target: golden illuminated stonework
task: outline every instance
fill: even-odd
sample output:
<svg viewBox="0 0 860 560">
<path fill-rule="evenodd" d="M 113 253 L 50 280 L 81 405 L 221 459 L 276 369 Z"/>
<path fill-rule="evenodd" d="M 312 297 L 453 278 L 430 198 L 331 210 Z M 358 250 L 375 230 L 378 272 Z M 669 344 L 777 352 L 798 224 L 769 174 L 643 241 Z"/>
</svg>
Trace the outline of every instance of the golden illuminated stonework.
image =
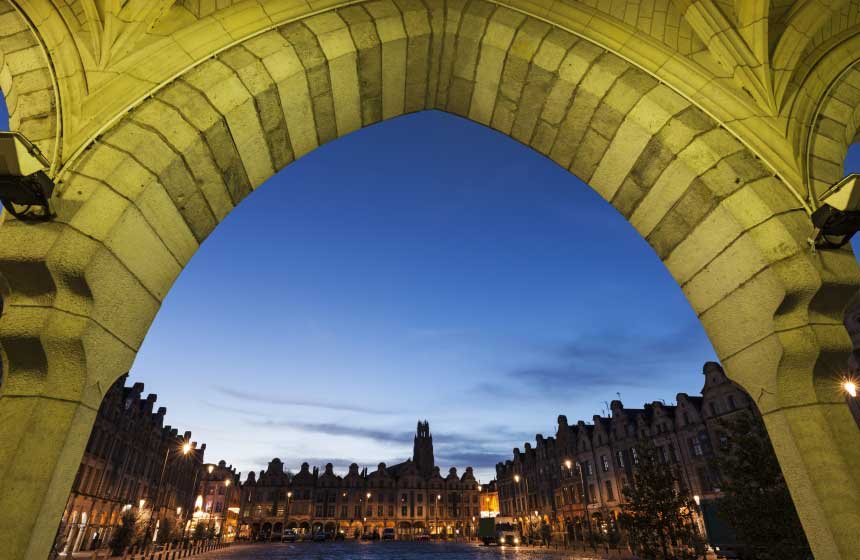
<svg viewBox="0 0 860 560">
<path fill-rule="evenodd" d="M 50 162 L 55 220 L 34 225 L 7 218 L 0 230 L 2 381 L 0 400 L 0 550 L 10 558 L 45 559 L 100 400 L 113 381 L 128 370 L 164 296 L 202 241 L 247 194 L 295 159 L 346 133 L 405 113 L 429 109 L 448 111 L 494 128 L 552 159 L 595 189 L 646 238 L 685 292 L 730 376 L 750 393 L 761 408 L 816 558 L 860 559 L 860 472 L 860 436 L 837 382 L 851 345 L 841 315 L 860 278 L 850 249 L 811 251 L 808 242 L 818 195 L 842 176 L 842 159 L 858 132 L 860 100 L 860 10 L 849 0 L 796 2 L 685 0 L 624 1 L 520 0 L 379 0 L 360 2 L 278 0 L 0 0 L 0 83 L 9 107 L 11 125 L 36 143 Z"/>
</svg>

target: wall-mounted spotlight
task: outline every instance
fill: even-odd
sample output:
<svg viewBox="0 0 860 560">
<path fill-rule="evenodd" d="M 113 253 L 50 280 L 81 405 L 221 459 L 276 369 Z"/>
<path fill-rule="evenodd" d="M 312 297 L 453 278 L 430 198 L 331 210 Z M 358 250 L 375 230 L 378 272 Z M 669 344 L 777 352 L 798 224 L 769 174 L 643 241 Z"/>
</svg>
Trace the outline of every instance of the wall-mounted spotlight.
<svg viewBox="0 0 860 560">
<path fill-rule="evenodd" d="M 819 198 L 821 206 L 813 212 L 811 218 L 815 229 L 810 241 L 815 248 L 839 248 L 845 245 L 860 228 L 860 174 L 855 173 L 845 177 L 830 188 Z"/>
<path fill-rule="evenodd" d="M 18 219 L 28 221 L 44 221 L 53 218 L 49 206 L 49 201 L 54 189 L 54 183 L 47 173 L 50 164 L 36 146 L 20 133 L 0 131 L 0 200 L 7 211 Z"/>
</svg>

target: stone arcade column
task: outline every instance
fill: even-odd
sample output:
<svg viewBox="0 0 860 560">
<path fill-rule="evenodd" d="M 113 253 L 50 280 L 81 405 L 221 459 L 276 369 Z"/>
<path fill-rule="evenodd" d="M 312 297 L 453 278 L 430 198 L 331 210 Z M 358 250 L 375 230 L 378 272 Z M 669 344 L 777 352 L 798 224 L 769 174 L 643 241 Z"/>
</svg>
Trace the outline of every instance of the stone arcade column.
<svg viewBox="0 0 860 560">
<path fill-rule="evenodd" d="M 856 289 L 857 267 L 853 254 L 847 250 L 836 252 L 802 252 L 776 263 L 726 297 L 713 311 L 702 315 L 702 320 L 730 378 L 742 385 L 751 395 L 760 409 L 806 533 L 816 558 L 860 558 L 860 540 L 857 533 L 860 517 L 860 436 L 839 384 L 840 377 L 846 373 L 852 343 L 842 324 L 844 309 Z M 776 312 L 768 322 L 768 310 L 775 304 Z M 779 284 L 787 290 L 783 298 Z"/>
<path fill-rule="evenodd" d="M 102 397 L 113 381 L 131 365 L 136 349 L 127 342 L 135 324 L 142 329 L 137 335 L 140 340 L 154 313 L 154 306 L 148 313 L 136 303 L 114 299 L 123 292 L 123 275 L 106 257 L 103 246 L 59 223 L 32 225 L 9 219 L 0 227 L 0 294 L 3 300 L 0 340 L 3 367 L 0 391 L 0 549 L 5 559 L 44 560 L 49 554 Z M 146 318 L 143 324 L 133 319 L 129 312 Z"/>
</svg>

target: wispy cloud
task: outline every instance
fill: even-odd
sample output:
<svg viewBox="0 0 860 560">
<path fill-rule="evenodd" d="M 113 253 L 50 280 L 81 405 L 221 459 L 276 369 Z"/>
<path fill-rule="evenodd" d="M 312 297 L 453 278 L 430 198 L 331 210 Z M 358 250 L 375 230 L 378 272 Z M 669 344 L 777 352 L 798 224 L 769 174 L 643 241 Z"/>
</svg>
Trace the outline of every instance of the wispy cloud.
<svg viewBox="0 0 860 560">
<path fill-rule="evenodd" d="M 486 452 L 475 452 L 464 451 L 460 452 L 439 453 L 436 459 L 437 464 L 450 465 L 461 465 L 460 474 L 462 474 L 464 467 L 469 466 L 480 470 L 493 469 L 497 463 L 508 459 L 510 454 Z"/>
<path fill-rule="evenodd" d="M 459 466 L 461 470 L 467 466 L 473 466 L 476 470 L 493 468 L 498 461 L 503 460 L 513 447 L 528 439 L 533 438 L 533 434 L 512 430 L 505 426 L 498 425 L 479 428 L 480 435 L 440 432 L 433 434 L 435 452 L 439 466 Z M 414 433 L 405 431 L 392 431 L 349 424 L 303 422 L 284 419 L 249 419 L 249 424 L 259 427 L 289 428 L 305 432 L 327 436 L 347 436 L 353 438 L 363 438 L 376 444 L 391 445 L 403 449 L 404 458 L 410 455 Z M 316 457 L 308 458 L 295 457 L 293 463 L 307 462 L 312 465 L 322 466 L 330 461 L 338 469 L 348 467 L 355 460 L 349 459 L 333 459 Z M 379 458 L 370 462 L 371 467 L 381 461 L 389 465 L 405 460 L 402 458 Z M 257 458 L 258 463 L 265 465 L 271 458 Z"/>
<path fill-rule="evenodd" d="M 240 401 L 248 402 L 254 404 L 272 404 L 307 407 L 322 409 L 340 412 L 352 412 L 377 415 L 382 414 L 391 414 L 397 412 L 392 410 L 382 410 L 342 403 L 335 403 L 280 396 L 269 391 L 254 393 L 221 386 L 216 386 L 215 390 L 224 395 Z"/>
<path fill-rule="evenodd" d="M 306 432 L 332 436 L 339 436 L 358 437 L 372 440 L 379 443 L 402 444 L 411 443 L 414 433 L 404 431 L 389 431 L 352 425 L 322 422 L 316 423 L 282 419 L 265 418 L 263 419 L 253 419 L 249 421 L 250 424 L 261 427 L 290 428 Z"/>
<path fill-rule="evenodd" d="M 701 338 L 696 324 L 690 324 L 666 333 L 618 331 L 591 332 L 565 342 L 541 345 L 538 352 L 544 355 L 530 364 L 512 368 L 500 375 L 498 381 L 480 383 L 476 388 L 479 392 L 502 398 L 521 398 L 525 395 L 559 398 L 572 398 L 595 388 L 646 388 L 655 386 L 660 380 L 677 373 L 678 368 L 707 358 L 713 351 L 697 343 Z"/>
</svg>

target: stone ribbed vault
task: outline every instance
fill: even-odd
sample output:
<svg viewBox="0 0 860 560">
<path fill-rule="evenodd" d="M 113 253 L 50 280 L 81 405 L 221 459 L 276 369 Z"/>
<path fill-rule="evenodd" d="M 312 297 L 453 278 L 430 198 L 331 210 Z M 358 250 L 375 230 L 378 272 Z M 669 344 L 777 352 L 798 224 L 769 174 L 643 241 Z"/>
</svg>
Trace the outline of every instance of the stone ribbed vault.
<svg viewBox="0 0 860 560">
<path fill-rule="evenodd" d="M 841 176 L 841 159 L 858 132 L 860 7 L 857 1 L 767 2 L 763 0 L 586 1 L 550 0 L 377 0 L 362 2 L 275 0 L 0 0 L 0 81 L 13 123 L 36 141 L 52 161 L 57 220 L 37 225 L 7 219 L 0 229 L 0 345 L 4 370 L 0 401 L 0 549 L 11 558 L 43 559 L 47 555 L 99 402 L 112 381 L 128 370 L 164 296 L 200 244 L 236 204 L 280 169 L 329 140 L 404 113 L 437 108 L 491 127 L 552 159 L 592 186 L 645 237 L 686 293 L 730 376 L 752 394 L 764 416 L 816 558 L 860 559 L 860 471 L 860 434 L 836 385 L 851 344 L 842 324 L 843 308 L 858 285 L 857 265 L 849 250 L 811 252 L 807 241 L 817 194 Z"/>
</svg>

